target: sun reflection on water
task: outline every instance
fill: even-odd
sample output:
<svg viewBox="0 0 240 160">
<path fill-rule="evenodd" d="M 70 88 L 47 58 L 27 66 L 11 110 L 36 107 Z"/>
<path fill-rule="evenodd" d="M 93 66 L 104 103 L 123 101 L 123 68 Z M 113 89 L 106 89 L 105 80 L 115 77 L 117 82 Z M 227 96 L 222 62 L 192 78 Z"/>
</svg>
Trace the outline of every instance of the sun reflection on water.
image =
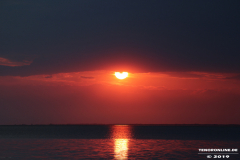
<svg viewBox="0 0 240 160">
<path fill-rule="evenodd" d="M 121 159 L 127 159 L 128 157 L 128 139 L 115 139 L 115 144 L 114 142 L 115 146 L 114 150 L 115 154 L 115 158 L 120 160 Z"/>
<path fill-rule="evenodd" d="M 131 127 L 127 125 L 113 125 L 111 131 L 112 129 L 112 134 L 111 136 L 114 140 L 114 155 L 115 159 L 119 160 L 128 159 L 128 144 L 129 140 L 131 137 Z"/>
</svg>

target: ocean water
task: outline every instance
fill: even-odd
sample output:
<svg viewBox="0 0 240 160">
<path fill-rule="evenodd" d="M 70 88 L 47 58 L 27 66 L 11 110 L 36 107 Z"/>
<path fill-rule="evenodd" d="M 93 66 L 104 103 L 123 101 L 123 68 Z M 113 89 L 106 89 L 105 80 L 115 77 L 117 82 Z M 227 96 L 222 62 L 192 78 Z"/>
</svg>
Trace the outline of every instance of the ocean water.
<svg viewBox="0 0 240 160">
<path fill-rule="evenodd" d="M 231 148 L 240 149 L 240 131 L 239 126 L 162 126 L 140 125 L 53 125 L 51 126 L 0 126 L 0 159 L 21 159 L 26 160 L 39 159 L 164 159 L 187 159 L 191 160 L 196 159 L 217 159 L 213 157 L 216 155 L 222 159 L 240 159 L 239 152 L 235 152 L 235 154 L 199 154 L 199 149 L 201 148 L 210 149 L 208 148 L 222 149 Z M 206 156 L 214 156 L 210 158 Z"/>
</svg>

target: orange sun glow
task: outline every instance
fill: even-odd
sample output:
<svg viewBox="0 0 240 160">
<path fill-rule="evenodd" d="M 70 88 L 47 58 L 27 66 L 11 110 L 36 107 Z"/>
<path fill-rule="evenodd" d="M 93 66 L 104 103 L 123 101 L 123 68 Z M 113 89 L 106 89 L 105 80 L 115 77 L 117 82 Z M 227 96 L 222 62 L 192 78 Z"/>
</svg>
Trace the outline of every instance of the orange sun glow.
<svg viewBox="0 0 240 160">
<path fill-rule="evenodd" d="M 128 77 L 128 72 L 124 72 L 120 73 L 121 72 L 115 72 L 115 76 L 119 79 L 126 79 L 124 78 Z"/>
</svg>

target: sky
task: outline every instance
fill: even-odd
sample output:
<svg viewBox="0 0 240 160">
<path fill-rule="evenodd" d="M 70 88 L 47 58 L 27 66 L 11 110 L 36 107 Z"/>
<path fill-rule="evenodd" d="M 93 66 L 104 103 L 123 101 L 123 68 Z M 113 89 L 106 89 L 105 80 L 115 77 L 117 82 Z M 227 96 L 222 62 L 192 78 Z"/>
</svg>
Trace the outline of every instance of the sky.
<svg viewBox="0 0 240 160">
<path fill-rule="evenodd" d="M 182 1 L 174 0 L 80 0 L 43 0 L 39 1 L 25 0 L 1 0 L 0 5 L 0 124 L 12 124 L 240 124 L 240 32 L 239 28 L 240 2 L 236 0 L 227 1 L 223 0 L 214 1 L 204 0 L 186 0 Z M 115 77 L 114 72 L 129 72 L 127 79 L 120 80 Z"/>
</svg>

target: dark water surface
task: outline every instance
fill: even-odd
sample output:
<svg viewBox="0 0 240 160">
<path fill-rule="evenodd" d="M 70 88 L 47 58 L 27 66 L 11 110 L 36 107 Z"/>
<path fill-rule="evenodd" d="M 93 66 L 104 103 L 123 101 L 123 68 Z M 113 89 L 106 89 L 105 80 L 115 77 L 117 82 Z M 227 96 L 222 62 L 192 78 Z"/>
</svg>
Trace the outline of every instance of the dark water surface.
<svg viewBox="0 0 240 160">
<path fill-rule="evenodd" d="M 222 160 L 224 156 L 229 155 L 226 159 L 240 159 L 239 152 L 235 152 L 235 154 L 199 154 L 199 148 L 208 149 L 240 149 L 240 126 L 220 126 L 216 125 L 202 126 L 171 126 L 163 125 L 159 126 L 155 125 L 28 125 L 20 125 L 18 126 L 0 126 L 0 159 L 74 159 L 190 159 L 210 159 L 206 157 L 209 156 L 220 155 Z"/>
</svg>

